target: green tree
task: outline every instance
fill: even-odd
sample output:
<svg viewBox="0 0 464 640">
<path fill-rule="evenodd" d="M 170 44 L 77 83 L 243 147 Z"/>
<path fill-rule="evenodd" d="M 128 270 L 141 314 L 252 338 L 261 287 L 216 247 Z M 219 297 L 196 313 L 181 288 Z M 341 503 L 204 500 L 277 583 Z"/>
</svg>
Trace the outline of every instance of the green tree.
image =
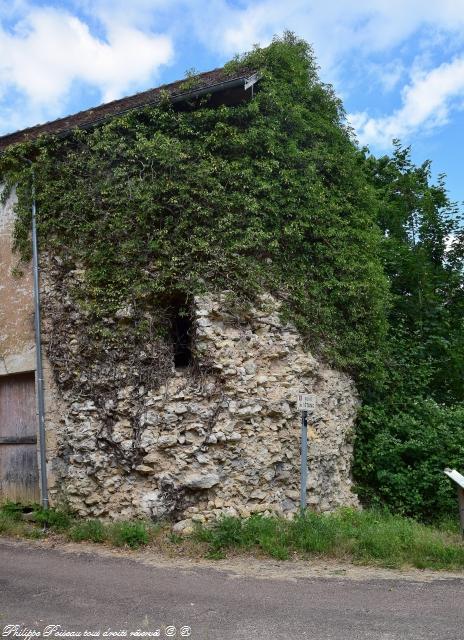
<svg viewBox="0 0 464 640">
<path fill-rule="evenodd" d="M 381 202 L 379 224 L 383 233 L 382 253 L 385 272 L 390 282 L 391 304 L 383 383 L 365 390 L 365 400 L 358 426 L 355 470 L 362 497 L 372 502 L 387 504 L 396 510 L 430 519 L 448 513 L 455 501 L 451 486 L 441 475 L 445 466 L 464 467 L 464 279 L 463 271 L 464 239 L 458 207 L 449 200 L 442 175 L 436 185 L 431 184 L 430 161 L 418 167 L 411 161 L 410 148 L 403 148 L 397 141 L 393 156 L 368 160 L 373 180 Z"/>
<path fill-rule="evenodd" d="M 381 198 L 382 206 L 379 221 L 384 236 L 383 253 L 386 273 L 389 279 L 393 297 L 390 322 L 398 337 L 403 330 L 407 339 L 421 346 L 422 363 L 430 368 L 430 380 L 425 390 L 440 402 L 453 402 L 464 400 L 464 386 L 461 381 L 464 375 L 464 302 L 463 269 L 464 239 L 458 207 L 450 201 L 445 186 L 444 177 L 440 175 L 437 186 L 430 184 L 430 160 L 418 168 L 412 163 L 409 148 L 403 149 L 397 142 L 393 156 L 374 161 L 373 177 Z"/>
</svg>

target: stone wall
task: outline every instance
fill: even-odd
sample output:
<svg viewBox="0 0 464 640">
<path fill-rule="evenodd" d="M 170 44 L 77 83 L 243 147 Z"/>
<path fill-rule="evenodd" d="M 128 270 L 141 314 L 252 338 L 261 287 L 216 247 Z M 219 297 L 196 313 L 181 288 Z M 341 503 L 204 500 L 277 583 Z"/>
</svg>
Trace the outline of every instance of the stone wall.
<svg viewBox="0 0 464 640">
<path fill-rule="evenodd" d="M 223 513 L 242 515 L 276 512 L 289 516 L 297 511 L 299 498 L 299 415 L 295 404 L 297 390 L 316 394 L 318 402 L 317 417 L 309 426 L 309 457 L 308 506 L 324 512 L 342 505 L 358 505 L 351 488 L 350 469 L 352 454 L 353 425 L 359 402 L 351 378 L 322 364 L 305 351 L 295 328 L 281 324 L 275 299 L 263 297 L 256 307 L 239 313 L 231 311 L 227 295 L 197 297 L 194 302 L 192 329 L 193 362 L 188 368 L 176 370 L 172 359 L 162 385 L 151 385 L 147 375 L 139 375 L 138 366 L 151 357 L 149 344 L 132 364 L 108 355 L 109 365 L 93 362 L 85 369 L 66 355 L 83 351 L 81 325 L 84 321 L 51 277 L 45 285 L 46 321 L 44 331 L 49 356 L 61 352 L 55 360 L 57 384 L 55 406 L 62 406 L 61 418 L 56 424 L 57 452 L 52 462 L 56 483 L 52 492 L 55 502 L 65 500 L 79 515 L 124 519 L 137 517 L 168 518 L 179 522 L 176 530 L 188 530 L 193 520 L 210 520 Z M 79 369 L 81 392 L 65 382 L 73 367 Z M 74 320 L 60 336 L 59 306 Z M 130 322 L 131 309 L 122 310 L 117 314 L 119 322 Z M 68 278 L 80 278 L 78 270 Z"/>
<path fill-rule="evenodd" d="M 81 515 L 114 518 L 152 517 L 181 521 L 177 529 L 187 529 L 193 520 L 211 519 L 222 513 L 246 515 L 258 512 L 296 513 L 299 497 L 299 415 L 294 401 L 297 390 L 314 393 L 318 400 L 317 419 L 309 425 L 309 458 L 308 505 L 323 512 L 341 505 L 358 505 L 351 489 L 350 471 L 354 420 L 359 402 L 352 379 L 322 364 L 305 351 L 294 327 L 282 325 L 276 300 L 264 296 L 255 308 L 234 310 L 228 294 L 195 298 L 192 311 L 192 364 L 187 368 L 175 370 L 171 346 L 156 338 L 148 339 L 141 349 L 137 343 L 96 351 L 88 332 L 92 324 L 86 312 L 75 304 L 69 293 L 86 274 L 82 269 L 65 270 L 59 260 L 41 252 L 48 475 L 52 503 L 66 502 Z M 0 375 L 34 370 L 33 297 L 30 265 L 22 265 L 23 274 L 13 274 L 18 258 L 12 251 L 14 195 L 0 211 Z M 128 306 L 106 321 L 108 329 L 132 324 L 134 311 Z"/>
</svg>

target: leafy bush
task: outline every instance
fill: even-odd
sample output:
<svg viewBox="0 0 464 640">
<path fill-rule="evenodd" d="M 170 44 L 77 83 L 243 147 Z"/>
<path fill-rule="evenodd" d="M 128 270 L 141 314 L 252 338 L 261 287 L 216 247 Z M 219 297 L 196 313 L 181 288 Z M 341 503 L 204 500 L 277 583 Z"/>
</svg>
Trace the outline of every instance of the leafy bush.
<svg viewBox="0 0 464 640">
<path fill-rule="evenodd" d="M 457 503 L 455 487 L 443 473 L 445 467 L 464 468 L 464 406 L 448 407 L 438 405 L 434 400 L 418 399 L 409 401 L 403 408 L 398 407 L 396 411 L 381 404 L 363 408 L 359 426 L 357 443 L 356 476 L 364 483 L 358 487 L 359 494 L 364 501 L 372 505 L 388 504 L 396 512 L 429 521 L 438 520 L 451 515 L 457 517 Z"/>
<path fill-rule="evenodd" d="M 382 252 L 385 272 L 390 282 L 391 303 L 382 378 L 377 386 L 371 383 L 363 389 L 364 404 L 357 427 L 354 472 L 360 496 L 367 505 L 384 504 L 397 512 L 430 521 L 457 515 L 456 498 L 452 484 L 442 475 L 445 466 L 464 470 L 464 259 L 464 235 L 458 207 L 449 200 L 442 175 L 436 184 L 431 184 L 430 161 L 416 167 L 412 162 L 410 150 L 398 144 L 392 158 L 370 159 L 373 180 L 381 202 L 378 221 L 383 233 Z"/>
</svg>

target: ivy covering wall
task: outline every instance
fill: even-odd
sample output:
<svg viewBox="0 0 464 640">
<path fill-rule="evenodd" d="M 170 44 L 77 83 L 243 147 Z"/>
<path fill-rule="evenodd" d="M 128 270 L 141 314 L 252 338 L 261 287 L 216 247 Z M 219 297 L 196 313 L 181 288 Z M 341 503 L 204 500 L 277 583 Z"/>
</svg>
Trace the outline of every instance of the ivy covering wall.
<svg viewBox="0 0 464 640">
<path fill-rule="evenodd" d="M 230 64 L 259 70 L 263 77 L 253 99 L 238 106 L 209 107 L 207 98 L 190 109 L 176 110 L 167 98 L 156 106 L 128 113 L 90 131 L 77 131 L 63 140 L 43 139 L 29 145 L 20 145 L 7 152 L 9 160 L 20 155 L 34 156 L 41 244 L 61 257 L 71 269 L 78 263 L 86 269 L 82 290 L 74 292 L 95 322 L 129 303 L 135 309 L 164 305 L 174 293 L 190 297 L 203 289 L 228 290 L 242 304 L 261 291 L 271 291 L 284 300 L 288 316 L 297 324 L 311 348 L 353 371 L 371 366 L 385 330 L 386 281 L 380 263 L 375 193 L 367 178 L 363 154 L 355 147 L 345 124 L 342 106 L 330 88 L 320 83 L 311 51 L 307 44 L 289 36 Z M 28 252 L 30 186 L 27 166 L 12 164 L 13 170 L 6 174 L 11 184 L 19 184 L 17 246 L 25 256 Z"/>
</svg>

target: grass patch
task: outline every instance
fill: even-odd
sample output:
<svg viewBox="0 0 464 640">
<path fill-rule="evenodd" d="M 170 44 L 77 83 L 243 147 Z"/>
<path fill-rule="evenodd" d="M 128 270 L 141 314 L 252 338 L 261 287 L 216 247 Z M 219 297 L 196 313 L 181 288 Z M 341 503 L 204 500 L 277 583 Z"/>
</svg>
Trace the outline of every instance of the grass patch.
<svg viewBox="0 0 464 640">
<path fill-rule="evenodd" d="M 46 537 L 46 531 L 42 529 L 32 525 L 25 525 L 21 533 L 22 536 L 29 539 L 42 539 Z"/>
<path fill-rule="evenodd" d="M 13 515 L 6 513 L 0 512 L 0 535 L 15 536 L 22 536 L 24 532 L 24 524 L 18 518 Z"/>
<path fill-rule="evenodd" d="M 64 541 L 69 540 L 75 542 L 90 541 L 96 543 L 107 543 L 114 546 L 121 547 L 126 546 L 133 549 L 156 541 L 162 529 L 161 525 L 155 525 L 151 523 L 125 521 L 110 523 L 105 523 L 97 519 L 80 520 L 75 518 L 68 511 L 52 508 L 44 509 L 39 505 L 23 505 L 19 503 L 7 502 L 0 504 L 0 534 L 20 536 L 30 538 L 44 538 L 50 533 L 61 535 Z M 24 512 L 33 516 L 26 522 L 23 517 Z"/>
<path fill-rule="evenodd" d="M 309 512 L 290 521 L 275 517 L 254 516 L 245 520 L 225 516 L 211 527 L 199 526 L 194 535 L 197 540 L 208 544 L 208 557 L 221 558 L 227 549 L 258 550 L 274 558 L 284 560 L 293 555 L 318 556 L 386 567 L 412 566 L 418 568 L 445 569 L 464 569 L 464 544 L 457 533 L 451 531 L 449 527 L 437 528 L 421 524 L 411 519 L 382 512 L 344 509 L 332 514 L 317 514 Z"/>
<path fill-rule="evenodd" d="M 44 527 L 47 527 L 59 531 L 67 530 L 71 526 L 72 520 L 71 516 L 68 512 L 52 508 L 44 509 L 41 507 L 34 511 L 34 518 L 36 522 Z"/>
<path fill-rule="evenodd" d="M 172 556 L 206 557 L 217 560 L 225 558 L 228 551 L 256 553 L 284 561 L 292 557 L 318 557 L 393 568 L 408 566 L 424 569 L 449 570 L 464 569 L 464 544 L 457 521 L 447 521 L 435 526 L 421 524 L 412 519 L 373 510 L 358 511 L 344 508 L 333 514 L 317 514 L 309 512 L 290 521 L 281 518 L 256 515 L 246 519 L 224 517 L 210 526 L 198 525 L 190 538 L 172 533 L 170 525 L 138 521 L 126 521 L 106 523 L 97 519 L 77 520 L 65 511 L 7 503 L 0 506 L 0 535 L 30 538 L 43 538 L 51 535 L 75 542 L 89 541 L 94 543 L 134 549 L 148 545 Z M 33 521 L 24 521 L 23 513 L 33 511 Z"/>
<path fill-rule="evenodd" d="M 101 543 L 108 542 L 113 545 L 119 547 L 127 546 L 131 548 L 136 548 L 146 545 L 155 540 L 162 527 L 141 522 L 126 522 L 104 523 L 97 519 L 89 519 L 91 520 L 78 521 L 71 527 L 68 533 L 69 538 L 74 542 L 89 541 L 96 543 Z"/>
<path fill-rule="evenodd" d="M 22 504 L 14 502 L 8 500 L 0 506 L 0 515 L 6 516 L 12 519 L 17 521 L 21 520 L 22 514 L 25 508 Z"/>
<path fill-rule="evenodd" d="M 75 542 L 86 541 L 91 541 L 97 543 L 103 543 L 107 538 L 107 533 L 105 527 L 102 522 L 96 519 L 86 520 L 87 521 L 78 522 L 71 527 L 69 534 L 70 539 Z"/>
<path fill-rule="evenodd" d="M 111 524 L 107 525 L 106 531 L 107 529 L 108 540 L 115 546 L 120 547 L 127 546 L 134 549 L 149 543 L 149 532 L 145 523 L 137 522 L 116 522 Z"/>
</svg>

